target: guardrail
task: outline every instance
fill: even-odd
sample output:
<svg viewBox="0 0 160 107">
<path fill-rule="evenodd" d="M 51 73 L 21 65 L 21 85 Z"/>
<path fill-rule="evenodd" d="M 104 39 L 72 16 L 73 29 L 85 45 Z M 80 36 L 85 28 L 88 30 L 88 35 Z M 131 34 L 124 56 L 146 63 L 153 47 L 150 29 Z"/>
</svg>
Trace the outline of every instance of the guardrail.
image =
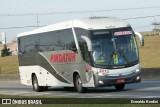
<svg viewBox="0 0 160 107">
<path fill-rule="evenodd" d="M 142 80 L 160 80 L 160 68 L 142 68 L 141 74 L 142 76 Z"/>
</svg>

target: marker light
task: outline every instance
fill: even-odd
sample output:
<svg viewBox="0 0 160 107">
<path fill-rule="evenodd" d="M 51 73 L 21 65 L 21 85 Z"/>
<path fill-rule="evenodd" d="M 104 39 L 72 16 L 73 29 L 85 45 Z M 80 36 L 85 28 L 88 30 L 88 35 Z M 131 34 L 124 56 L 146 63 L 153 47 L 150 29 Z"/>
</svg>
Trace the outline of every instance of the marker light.
<svg viewBox="0 0 160 107">
<path fill-rule="evenodd" d="M 91 67 L 87 65 L 86 67 L 85 65 L 85 70 L 89 71 L 90 69 L 91 71 Z"/>
</svg>

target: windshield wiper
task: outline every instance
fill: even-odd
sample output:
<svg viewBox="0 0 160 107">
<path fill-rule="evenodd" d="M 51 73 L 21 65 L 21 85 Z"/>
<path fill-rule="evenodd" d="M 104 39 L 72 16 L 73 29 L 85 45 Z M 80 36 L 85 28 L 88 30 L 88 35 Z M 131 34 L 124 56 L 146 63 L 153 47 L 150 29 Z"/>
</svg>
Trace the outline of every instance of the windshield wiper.
<svg viewBox="0 0 160 107">
<path fill-rule="evenodd" d="M 128 64 L 129 64 L 129 60 L 127 56 L 126 58 L 126 55 L 120 50 L 118 50 L 119 52 Z"/>
<path fill-rule="evenodd" d="M 112 52 L 112 53 L 109 60 L 108 66 L 110 66 L 113 56 L 114 52 Z"/>
</svg>

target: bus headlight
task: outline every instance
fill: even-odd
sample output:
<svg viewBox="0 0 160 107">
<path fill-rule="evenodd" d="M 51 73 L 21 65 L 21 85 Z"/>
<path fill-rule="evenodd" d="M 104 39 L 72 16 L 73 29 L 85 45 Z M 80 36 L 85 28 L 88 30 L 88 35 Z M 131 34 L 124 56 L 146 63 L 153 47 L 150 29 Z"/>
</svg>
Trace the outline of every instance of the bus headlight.
<svg viewBox="0 0 160 107">
<path fill-rule="evenodd" d="M 139 68 L 135 70 L 136 73 L 140 72 L 140 68 Z"/>
</svg>

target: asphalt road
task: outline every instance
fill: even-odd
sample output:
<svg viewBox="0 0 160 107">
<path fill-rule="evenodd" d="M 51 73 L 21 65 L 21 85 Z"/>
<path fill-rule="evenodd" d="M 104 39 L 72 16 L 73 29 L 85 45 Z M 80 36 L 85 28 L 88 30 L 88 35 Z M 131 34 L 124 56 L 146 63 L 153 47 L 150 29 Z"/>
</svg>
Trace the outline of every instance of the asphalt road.
<svg viewBox="0 0 160 107">
<path fill-rule="evenodd" d="M 92 89 L 93 88 L 88 89 L 87 93 L 80 94 L 73 90 L 66 90 L 62 87 L 58 87 L 54 88 L 55 87 L 50 87 L 48 91 L 42 92 L 33 92 L 32 87 L 30 87 L 22 85 L 18 82 L 14 82 L 10 83 L 11 82 L 4 83 L 6 82 L 0 82 L 0 94 L 13 95 L 31 96 L 41 96 L 54 97 L 58 98 L 57 97 L 63 98 L 61 97 L 78 98 L 160 98 L 160 81 L 142 81 L 141 83 L 129 84 L 126 85 L 124 90 L 122 91 L 115 91 L 117 90 L 113 87 L 108 87 Z"/>
</svg>

